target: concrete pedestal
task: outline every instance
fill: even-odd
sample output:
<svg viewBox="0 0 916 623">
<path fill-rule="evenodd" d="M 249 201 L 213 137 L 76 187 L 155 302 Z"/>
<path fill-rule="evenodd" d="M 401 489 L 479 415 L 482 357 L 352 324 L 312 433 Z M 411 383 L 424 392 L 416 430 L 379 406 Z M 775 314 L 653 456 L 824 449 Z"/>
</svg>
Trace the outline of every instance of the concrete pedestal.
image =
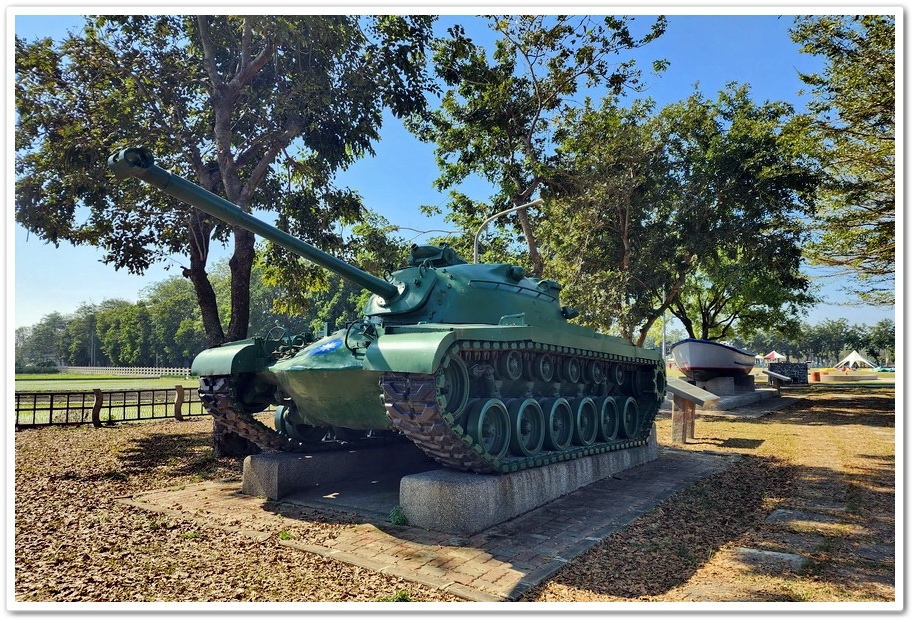
<svg viewBox="0 0 916 623">
<path fill-rule="evenodd" d="M 390 474 L 401 474 L 433 469 L 437 465 L 412 443 L 401 443 L 376 448 L 309 454 L 301 454 L 284 452 L 259 454 L 246 457 L 243 463 L 242 494 L 275 500 L 320 486 L 343 481 L 376 480 Z"/>
<path fill-rule="evenodd" d="M 387 518 L 389 511 L 399 504 L 410 525 L 451 534 L 470 535 L 525 513 L 580 488 L 641 464 L 656 460 L 660 454 L 654 425 L 647 443 L 637 447 L 600 454 L 503 475 L 473 474 L 442 468 L 410 443 L 365 450 L 313 454 L 273 453 L 248 456 L 244 461 L 241 493 L 274 501 L 283 499 L 307 505 L 357 510 L 375 518 Z"/>
<path fill-rule="evenodd" d="M 732 377 L 715 377 L 705 381 L 697 381 L 696 386 L 718 396 L 731 396 L 735 395 L 735 379 Z"/>
<path fill-rule="evenodd" d="M 734 378 L 735 389 L 736 393 L 754 392 L 756 388 L 755 378 L 754 375 L 747 374 L 740 376 Z"/>
<path fill-rule="evenodd" d="M 400 480 L 400 505 L 410 525 L 452 534 L 465 535 L 478 533 L 492 526 L 525 513 L 582 487 L 625 470 L 658 459 L 658 444 L 654 425 L 648 443 L 637 447 L 596 455 L 503 475 L 472 474 L 443 469 L 406 476 Z"/>
</svg>

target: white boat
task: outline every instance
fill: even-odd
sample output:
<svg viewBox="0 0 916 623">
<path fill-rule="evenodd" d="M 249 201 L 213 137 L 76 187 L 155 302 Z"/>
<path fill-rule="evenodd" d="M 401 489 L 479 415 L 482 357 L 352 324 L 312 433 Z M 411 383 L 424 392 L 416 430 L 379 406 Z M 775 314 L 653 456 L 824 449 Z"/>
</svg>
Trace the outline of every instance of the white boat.
<svg viewBox="0 0 916 623">
<path fill-rule="evenodd" d="M 689 338 L 675 343 L 671 346 L 671 351 L 677 366 L 687 377 L 695 380 L 704 381 L 717 377 L 736 377 L 749 374 L 755 363 L 757 357 L 754 353 L 723 343 L 699 339 Z"/>
</svg>

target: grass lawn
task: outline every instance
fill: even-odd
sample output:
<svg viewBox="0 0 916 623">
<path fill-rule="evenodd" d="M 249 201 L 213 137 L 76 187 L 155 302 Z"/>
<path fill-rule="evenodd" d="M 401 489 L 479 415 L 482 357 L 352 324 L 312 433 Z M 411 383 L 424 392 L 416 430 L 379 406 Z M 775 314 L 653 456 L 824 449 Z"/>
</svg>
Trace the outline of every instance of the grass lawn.
<svg viewBox="0 0 916 623">
<path fill-rule="evenodd" d="M 61 374 L 52 375 L 15 375 L 15 390 L 25 392 L 64 391 L 90 391 L 94 389 L 100 389 L 105 391 L 143 389 L 172 389 L 177 385 L 195 388 L 199 385 L 197 377 L 186 378 L 178 377 L 145 377 Z"/>
</svg>

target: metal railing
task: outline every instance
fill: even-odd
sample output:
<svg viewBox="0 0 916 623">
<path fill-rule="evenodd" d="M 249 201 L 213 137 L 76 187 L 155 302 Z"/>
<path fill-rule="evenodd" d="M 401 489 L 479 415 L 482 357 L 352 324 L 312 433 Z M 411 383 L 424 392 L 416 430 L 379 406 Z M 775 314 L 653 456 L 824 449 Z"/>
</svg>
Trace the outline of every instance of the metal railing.
<svg viewBox="0 0 916 623">
<path fill-rule="evenodd" d="M 97 389 L 82 391 L 15 392 L 15 403 L 16 429 L 55 425 L 72 425 L 91 424 L 98 427 L 112 424 L 145 420 L 172 418 L 180 420 L 184 418 L 208 415 L 200 401 L 196 387 L 189 388 L 178 385 L 173 389 L 144 389 L 104 391 Z"/>
</svg>

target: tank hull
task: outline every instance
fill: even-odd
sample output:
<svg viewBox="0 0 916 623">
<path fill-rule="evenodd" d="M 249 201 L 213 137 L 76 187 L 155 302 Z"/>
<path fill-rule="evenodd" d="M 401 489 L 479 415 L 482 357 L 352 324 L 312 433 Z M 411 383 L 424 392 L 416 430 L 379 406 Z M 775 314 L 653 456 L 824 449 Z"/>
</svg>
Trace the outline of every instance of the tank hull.
<svg viewBox="0 0 916 623">
<path fill-rule="evenodd" d="M 659 354 L 578 326 L 550 340 L 540 328 L 524 325 L 464 325 L 387 326 L 367 346 L 356 348 L 350 331 L 338 332 L 253 372 L 259 385 L 284 398 L 277 407 L 273 430 L 257 434 L 257 443 L 270 449 L 309 452 L 332 448 L 333 444 L 396 438 L 411 441 L 439 463 L 458 470 L 485 473 L 510 472 L 597 453 L 627 448 L 645 443 L 666 390 L 664 366 Z M 238 400 L 234 409 L 249 422 L 240 427 L 251 438 L 250 408 Z M 233 390 L 243 386 L 242 375 L 229 375 Z M 237 367 L 239 346 L 227 349 Z M 214 377 L 204 377 L 202 386 L 214 384 Z M 225 401 L 217 411 L 224 417 L 227 410 Z M 212 362 L 213 354 L 201 357 Z"/>
<path fill-rule="evenodd" d="M 296 405 L 296 417 L 288 415 L 287 419 L 296 424 L 320 427 L 333 427 L 361 430 L 384 430 L 390 428 L 390 422 L 379 400 L 379 372 L 364 366 L 365 358 L 345 347 L 345 332 L 339 332 L 318 341 L 291 357 L 279 361 L 267 367 L 263 379 L 279 387 Z"/>
</svg>

